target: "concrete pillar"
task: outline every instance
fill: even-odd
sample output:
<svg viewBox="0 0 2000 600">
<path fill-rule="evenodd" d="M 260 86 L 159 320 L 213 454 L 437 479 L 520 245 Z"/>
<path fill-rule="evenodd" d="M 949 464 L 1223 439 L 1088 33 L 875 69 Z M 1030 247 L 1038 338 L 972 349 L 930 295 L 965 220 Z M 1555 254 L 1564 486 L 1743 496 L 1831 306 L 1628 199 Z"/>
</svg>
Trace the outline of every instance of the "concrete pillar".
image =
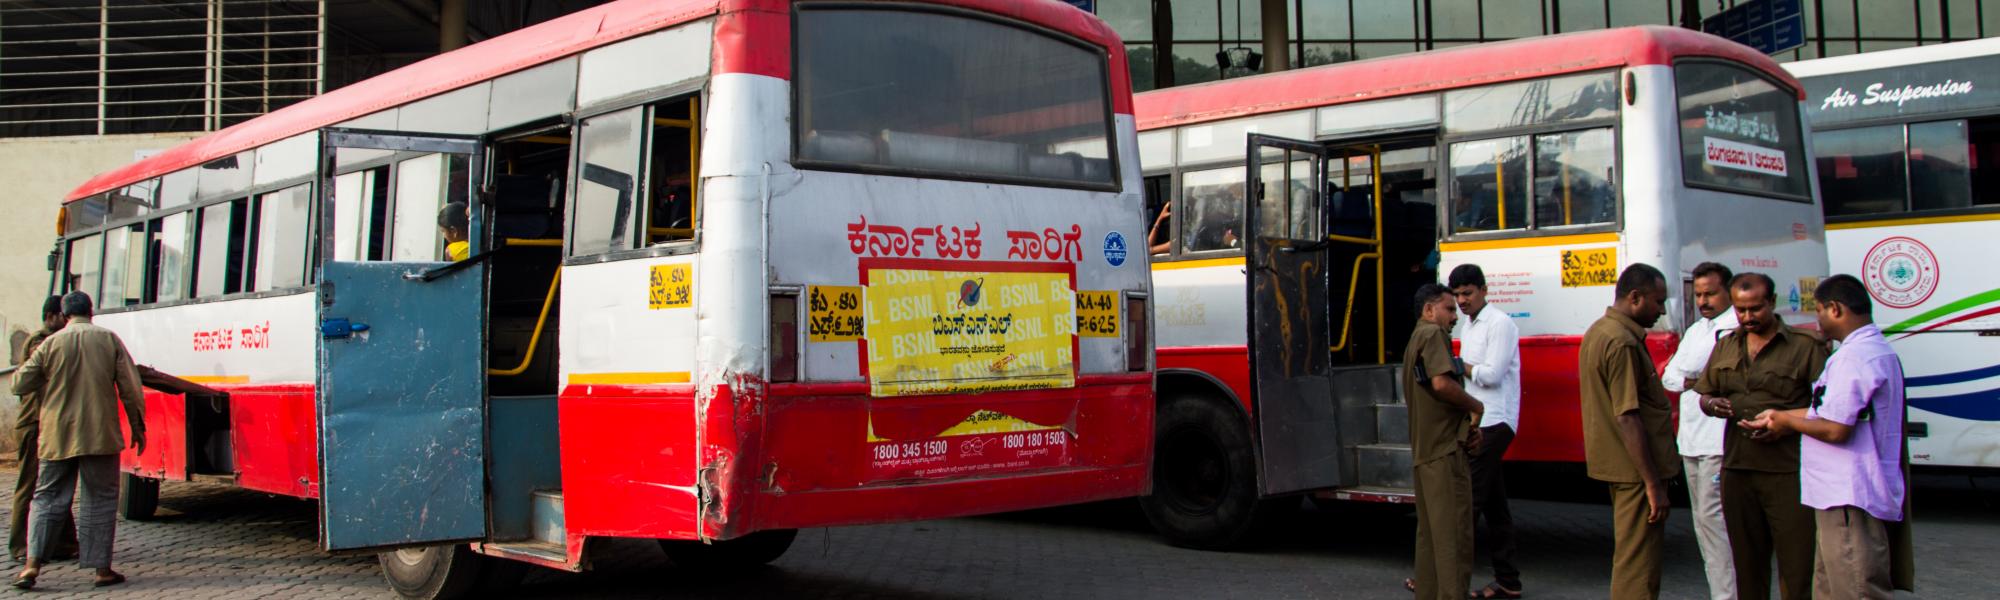
<svg viewBox="0 0 2000 600">
<path fill-rule="evenodd" d="M 1289 0 L 1261 0 L 1263 47 L 1263 71 L 1268 73 L 1285 70 L 1290 68 L 1287 38 L 1289 17 L 1288 12 Z"/>
<path fill-rule="evenodd" d="M 468 40 L 466 0 L 443 0 L 439 17 L 439 30 L 440 34 L 439 53 L 448 52 L 465 46 Z"/>
</svg>

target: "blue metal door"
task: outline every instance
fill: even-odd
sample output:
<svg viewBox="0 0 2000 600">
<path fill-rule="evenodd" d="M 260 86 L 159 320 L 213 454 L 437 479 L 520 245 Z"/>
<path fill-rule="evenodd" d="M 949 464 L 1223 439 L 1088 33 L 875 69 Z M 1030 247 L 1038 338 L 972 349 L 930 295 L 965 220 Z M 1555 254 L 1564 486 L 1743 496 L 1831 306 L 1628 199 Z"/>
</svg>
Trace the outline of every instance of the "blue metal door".
<svg viewBox="0 0 2000 600">
<path fill-rule="evenodd" d="M 321 263 L 318 403 L 322 537 L 327 550 L 361 550 L 476 540 L 485 538 L 485 360 L 483 333 L 486 275 L 481 257 L 458 262 L 353 262 L 325 260 Z M 477 198 L 462 187 L 478 179 L 479 145 L 475 139 L 353 134 L 329 129 L 327 136 L 321 231 L 335 232 L 332 182 L 339 148 L 371 148 L 407 155 L 462 154 L 474 171 L 443 185 L 438 192 L 451 202 Z M 471 238 L 477 252 L 478 226 L 475 218 Z"/>
</svg>

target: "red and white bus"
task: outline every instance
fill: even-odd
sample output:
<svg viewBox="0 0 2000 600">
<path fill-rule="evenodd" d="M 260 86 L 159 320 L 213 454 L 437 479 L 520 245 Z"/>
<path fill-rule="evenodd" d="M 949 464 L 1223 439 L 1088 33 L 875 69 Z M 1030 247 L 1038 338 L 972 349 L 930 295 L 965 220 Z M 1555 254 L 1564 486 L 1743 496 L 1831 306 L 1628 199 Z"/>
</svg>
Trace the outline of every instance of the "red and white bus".
<svg viewBox="0 0 2000 600">
<path fill-rule="evenodd" d="M 160 480 L 206 480 L 319 501 L 326 549 L 376 551 L 393 587 L 406 596 L 456 595 L 513 560 L 580 571 L 595 537 L 656 538 L 683 565 L 770 561 L 789 545 L 796 528 L 949 517 L 1139 495 L 1146 488 L 1153 412 L 1148 256 L 1124 248 L 1144 230 L 1135 131 L 1123 45 L 1100 20 L 1054 0 L 807 1 L 767 0 L 627 0 L 596 7 L 418 63 L 209 135 L 88 181 L 66 198 L 62 287 L 101 297 L 100 323 L 121 333 L 139 362 L 221 392 L 215 396 L 147 395 L 148 450 L 124 456 L 131 517 L 150 514 Z M 439 225 L 463 215 L 470 228 L 464 260 L 447 259 L 457 240 Z"/>
<path fill-rule="evenodd" d="M 1636 27 L 1494 43 L 1241 78 L 1137 95 L 1139 141 L 1151 211 L 1171 205 L 1166 252 L 1154 257 L 1160 395 L 1153 494 L 1144 503 L 1150 518 L 1170 539 L 1194 546 L 1225 546 L 1239 539 L 1269 500 L 1296 503 L 1300 493 L 1343 499 L 1408 500 L 1410 455 L 1396 369 L 1413 323 L 1412 292 L 1460 264 L 1479 263 L 1489 279 L 1489 301 L 1512 315 L 1522 334 L 1523 400 L 1511 461 L 1582 461 L 1576 370 L 1580 336 L 1612 301 L 1612 286 L 1623 266 L 1642 261 L 1683 280 L 1703 260 L 1770 274 L 1790 301 L 1780 312 L 1791 322 L 1810 320 L 1809 292 L 1828 264 L 1800 110 L 1801 86 L 1765 55 L 1719 38 L 1678 28 Z M 1664 364 L 1690 315 L 1684 286 L 1672 286 L 1670 313 L 1648 338 L 1656 359 Z"/>
</svg>

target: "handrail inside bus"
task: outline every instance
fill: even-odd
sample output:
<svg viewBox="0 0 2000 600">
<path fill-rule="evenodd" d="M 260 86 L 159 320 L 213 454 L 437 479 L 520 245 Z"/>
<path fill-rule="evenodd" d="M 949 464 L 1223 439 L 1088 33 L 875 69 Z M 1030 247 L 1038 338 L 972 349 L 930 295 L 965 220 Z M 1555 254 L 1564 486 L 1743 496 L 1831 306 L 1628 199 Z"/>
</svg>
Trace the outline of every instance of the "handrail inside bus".
<svg viewBox="0 0 2000 600">
<path fill-rule="evenodd" d="M 1353 302 L 1357 294 L 1362 262 L 1371 259 L 1376 260 L 1377 270 L 1380 271 L 1380 252 L 1368 252 L 1357 255 L 1354 262 L 1349 289 L 1345 306 L 1340 339 L 1339 343 L 1331 347 L 1328 351 L 1335 353 L 1347 349 L 1351 332 L 1351 324 L 1353 312 Z"/>
<path fill-rule="evenodd" d="M 506 377 L 517 376 L 525 372 L 532 363 L 541 336 L 544 330 L 550 310 L 560 289 L 561 269 L 558 265 L 526 349 L 519 364 L 510 369 L 487 369 L 487 375 Z M 545 240 L 557 242 L 560 246 L 560 240 Z M 539 242 L 544 240 L 522 240 Z M 509 240 L 510 244 L 516 240 Z"/>
</svg>

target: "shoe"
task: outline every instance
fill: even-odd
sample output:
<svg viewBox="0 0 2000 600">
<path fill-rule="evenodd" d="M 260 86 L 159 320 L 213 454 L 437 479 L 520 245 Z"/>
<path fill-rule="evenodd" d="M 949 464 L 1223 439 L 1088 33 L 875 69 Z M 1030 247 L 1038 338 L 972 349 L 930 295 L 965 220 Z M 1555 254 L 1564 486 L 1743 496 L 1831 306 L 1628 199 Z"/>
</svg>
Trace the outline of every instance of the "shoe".
<svg viewBox="0 0 2000 600">
<path fill-rule="evenodd" d="M 109 577 L 98 577 L 93 582 L 93 587 L 106 587 L 120 584 L 125 582 L 126 578 L 121 574 L 114 572 Z"/>
</svg>

